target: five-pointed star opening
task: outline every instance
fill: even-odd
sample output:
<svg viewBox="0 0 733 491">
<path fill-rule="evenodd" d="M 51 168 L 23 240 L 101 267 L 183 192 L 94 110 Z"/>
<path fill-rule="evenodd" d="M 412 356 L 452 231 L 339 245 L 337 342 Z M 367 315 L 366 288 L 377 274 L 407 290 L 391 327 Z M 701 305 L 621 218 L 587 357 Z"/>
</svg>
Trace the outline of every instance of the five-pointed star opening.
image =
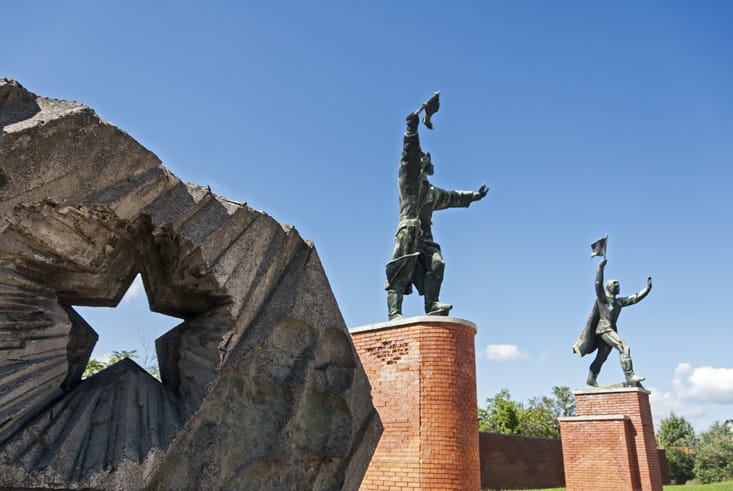
<svg viewBox="0 0 733 491">
<path fill-rule="evenodd" d="M 92 307 L 74 306 L 74 308 L 100 336 L 90 358 L 105 365 L 119 358 L 128 356 L 154 376 L 159 373 L 155 345 L 157 338 L 182 322 L 179 318 L 150 311 L 142 277 L 138 274 L 116 307 Z"/>
</svg>

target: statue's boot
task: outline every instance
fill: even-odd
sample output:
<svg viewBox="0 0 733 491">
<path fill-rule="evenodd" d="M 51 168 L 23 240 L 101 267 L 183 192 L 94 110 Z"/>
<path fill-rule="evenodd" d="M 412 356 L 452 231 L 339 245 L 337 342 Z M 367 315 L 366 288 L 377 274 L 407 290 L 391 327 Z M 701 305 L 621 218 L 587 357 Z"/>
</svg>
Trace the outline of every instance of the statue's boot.
<svg viewBox="0 0 733 491">
<path fill-rule="evenodd" d="M 436 315 L 447 316 L 452 308 L 453 307 L 451 304 L 447 304 L 436 301 L 429 304 L 430 305 L 426 304 L 426 315 Z"/>
<path fill-rule="evenodd" d="M 588 386 L 598 387 L 597 378 L 598 374 L 593 372 L 594 371 L 590 370 L 589 371 L 586 382 Z"/>
<path fill-rule="evenodd" d="M 622 369 L 624 373 L 626 380 L 626 386 L 633 387 L 640 386 L 640 382 L 644 381 L 646 377 L 640 376 L 635 374 L 633 370 L 633 364 L 630 356 L 626 355 L 621 355 L 620 360 Z"/>
<path fill-rule="evenodd" d="M 387 294 L 388 316 L 389 320 L 399 319 L 402 318 L 402 311 L 403 295 L 395 291 L 389 290 Z"/>
<path fill-rule="evenodd" d="M 438 315 L 447 316 L 449 312 L 453 307 L 451 304 L 442 303 L 438 300 L 442 279 L 437 277 L 432 273 L 427 273 L 425 276 L 424 287 L 425 311 L 427 315 Z"/>
</svg>

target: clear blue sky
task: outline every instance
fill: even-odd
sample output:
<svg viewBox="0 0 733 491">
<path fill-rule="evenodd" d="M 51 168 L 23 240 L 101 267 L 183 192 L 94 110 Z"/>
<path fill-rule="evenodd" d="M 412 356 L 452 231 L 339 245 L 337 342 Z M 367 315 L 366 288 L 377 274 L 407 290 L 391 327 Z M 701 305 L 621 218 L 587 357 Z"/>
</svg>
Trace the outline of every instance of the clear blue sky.
<svg viewBox="0 0 733 491">
<path fill-rule="evenodd" d="M 701 431 L 717 420 L 733 418 L 732 296 L 733 193 L 729 190 L 733 169 L 733 3 L 725 1 L 506 1 L 502 2 L 382 1 L 364 2 L 5 1 L 2 6 L 1 75 L 15 79 L 37 94 L 84 102 L 149 148 L 181 179 L 211 186 L 214 192 L 265 211 L 314 241 L 349 327 L 385 321 L 384 264 L 390 257 L 398 215 L 396 177 L 405 115 L 436 90 L 441 90 L 441 106 L 432 132 L 422 129 L 422 143 L 437 165 L 433 183 L 448 189 L 476 189 L 485 181 L 491 189 L 487 198 L 469 208 L 437 212 L 433 229 L 448 262 L 441 299 L 455 305 L 452 315 L 475 321 L 479 403 L 506 387 L 518 401 L 549 394 L 554 384 L 582 388 L 590 359 L 571 354 L 571 347 L 591 308 L 596 260 L 589 259 L 591 241 L 609 234 L 608 276 L 620 279 L 623 295 L 639 290 L 651 274 L 655 286 L 648 299 L 622 313 L 619 332 L 631 346 L 637 372 L 647 377 L 656 421 L 675 410 Z M 110 330 L 96 313 L 85 314 L 101 334 L 99 352 L 138 348 L 163 321 L 142 320 L 136 310 L 124 310 Z M 614 352 L 601 372 L 600 383 L 618 383 L 623 375 Z M 421 314 L 421 298 L 406 297 L 405 315 Z M 126 300 L 128 307 L 145 298 Z"/>
</svg>

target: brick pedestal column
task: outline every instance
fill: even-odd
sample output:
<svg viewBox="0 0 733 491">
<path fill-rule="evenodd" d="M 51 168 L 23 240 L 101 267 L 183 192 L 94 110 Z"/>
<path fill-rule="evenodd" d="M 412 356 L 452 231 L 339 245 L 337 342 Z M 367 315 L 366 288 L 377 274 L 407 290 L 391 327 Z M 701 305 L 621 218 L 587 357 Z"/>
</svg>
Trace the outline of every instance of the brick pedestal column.
<svg viewBox="0 0 733 491">
<path fill-rule="evenodd" d="M 474 340 L 476 328 L 472 322 L 448 317 L 426 316 L 405 319 L 351 329 L 352 339 L 371 384 L 373 402 L 380 416 L 384 431 L 361 486 L 361 490 L 403 490 L 407 489 L 476 491 L 480 489 L 480 469 L 478 435 L 475 357 Z"/>
<path fill-rule="evenodd" d="M 566 486 L 567 491 L 579 490 L 612 491 L 622 489 L 651 491 L 662 491 L 662 480 L 655 438 L 648 391 L 638 388 L 595 388 L 575 390 L 577 416 L 560 418 L 560 425 Z"/>
</svg>

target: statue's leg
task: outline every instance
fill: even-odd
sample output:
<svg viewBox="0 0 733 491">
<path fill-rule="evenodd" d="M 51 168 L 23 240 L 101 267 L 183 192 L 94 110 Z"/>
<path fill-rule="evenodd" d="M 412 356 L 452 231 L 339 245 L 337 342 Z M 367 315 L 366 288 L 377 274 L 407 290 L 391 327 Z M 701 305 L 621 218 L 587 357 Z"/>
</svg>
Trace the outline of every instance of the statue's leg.
<svg viewBox="0 0 733 491">
<path fill-rule="evenodd" d="M 398 228 L 395 239 L 395 243 L 392 260 L 388 262 L 385 269 L 387 278 L 385 289 L 387 290 L 388 317 L 390 320 L 402 317 L 402 305 L 403 295 L 410 293 L 413 273 L 418 255 L 416 251 L 418 224 L 417 220 L 403 220 Z"/>
<path fill-rule="evenodd" d="M 633 365 L 630 353 L 630 349 L 616 331 L 612 331 L 603 335 L 603 339 L 619 351 L 620 361 L 621 367 L 625 376 L 627 386 L 640 386 L 640 382 L 644 381 L 646 378 L 635 374 L 633 369 Z"/>
<path fill-rule="evenodd" d="M 397 292 L 393 290 L 388 290 L 387 294 L 388 316 L 389 320 L 399 319 L 402 318 L 402 310 L 403 294 Z"/>
<path fill-rule="evenodd" d="M 440 315 L 447 316 L 453 305 L 439 302 L 439 297 L 445 265 L 440 249 L 436 246 L 430 246 L 425 248 L 424 253 L 429 263 L 429 268 L 425 274 L 424 287 L 425 312 L 429 315 Z"/>
<path fill-rule="evenodd" d="M 595 358 L 590 367 L 586 383 L 591 386 L 598 386 L 597 377 L 612 348 L 606 343 L 601 340 L 598 344 Z"/>
</svg>

